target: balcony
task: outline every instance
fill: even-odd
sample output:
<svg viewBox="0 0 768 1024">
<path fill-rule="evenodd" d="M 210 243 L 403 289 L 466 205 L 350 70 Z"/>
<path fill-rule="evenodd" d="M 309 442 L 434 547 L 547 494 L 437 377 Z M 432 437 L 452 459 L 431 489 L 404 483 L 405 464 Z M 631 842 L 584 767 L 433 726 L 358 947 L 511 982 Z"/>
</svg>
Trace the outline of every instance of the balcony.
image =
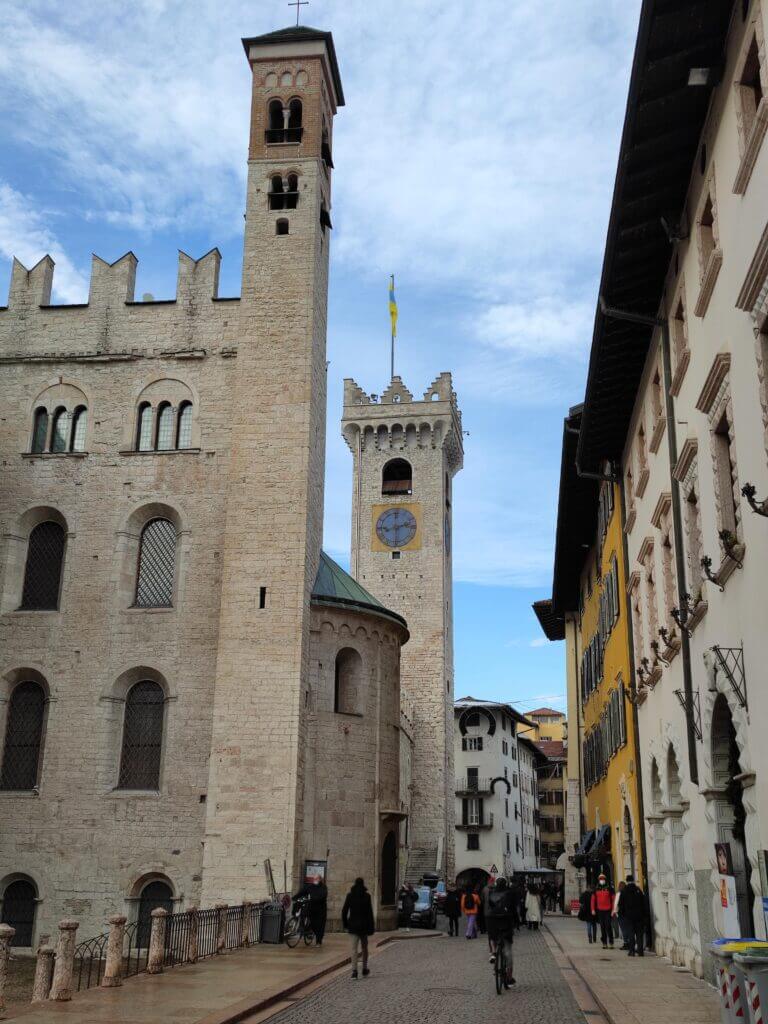
<svg viewBox="0 0 768 1024">
<path fill-rule="evenodd" d="M 473 778 L 458 778 L 455 782 L 455 791 L 456 795 L 461 796 L 466 795 L 487 794 L 491 792 L 491 779 L 480 779 L 472 777 Z"/>
<path fill-rule="evenodd" d="M 475 832 L 478 831 L 489 830 L 493 828 L 494 816 L 492 813 L 482 818 L 484 820 L 472 822 L 469 821 L 457 823 L 456 827 L 458 830 Z"/>
<path fill-rule="evenodd" d="M 295 144 L 301 142 L 303 131 L 302 127 L 294 128 L 278 128 L 265 130 L 265 142 L 268 144 Z"/>
</svg>

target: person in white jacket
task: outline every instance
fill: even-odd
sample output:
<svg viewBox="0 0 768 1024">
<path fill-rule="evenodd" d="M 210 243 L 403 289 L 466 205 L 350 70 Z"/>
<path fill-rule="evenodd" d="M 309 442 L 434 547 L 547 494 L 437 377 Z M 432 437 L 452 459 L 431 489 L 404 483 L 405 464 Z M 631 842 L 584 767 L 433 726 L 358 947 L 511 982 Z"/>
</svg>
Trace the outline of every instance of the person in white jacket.
<svg viewBox="0 0 768 1024">
<path fill-rule="evenodd" d="M 534 885 L 530 885 L 527 890 L 525 899 L 526 921 L 529 930 L 538 930 L 539 924 L 542 918 L 541 903 L 541 899 L 538 888 Z"/>
</svg>

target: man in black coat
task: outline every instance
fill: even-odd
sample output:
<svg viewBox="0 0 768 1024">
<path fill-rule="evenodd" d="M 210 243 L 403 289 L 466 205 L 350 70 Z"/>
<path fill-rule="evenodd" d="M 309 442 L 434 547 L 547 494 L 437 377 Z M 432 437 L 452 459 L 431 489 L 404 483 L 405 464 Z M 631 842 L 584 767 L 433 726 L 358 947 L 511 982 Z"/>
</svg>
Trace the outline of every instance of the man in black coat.
<svg viewBox="0 0 768 1024">
<path fill-rule="evenodd" d="M 450 883 L 448 886 L 443 906 L 444 912 L 449 924 L 449 936 L 458 936 L 459 924 L 461 913 L 460 895 L 454 883 Z"/>
<path fill-rule="evenodd" d="M 352 936 L 352 979 L 358 979 L 358 973 L 357 966 L 359 949 L 362 948 L 362 973 L 364 977 L 369 975 L 368 962 L 368 938 L 375 932 L 373 909 L 370 895 L 366 889 L 362 878 L 357 878 L 346 898 L 342 911 L 342 925 Z"/>
<path fill-rule="evenodd" d="M 644 932 L 646 911 L 645 898 L 642 889 L 635 883 L 633 875 L 629 875 L 626 880 L 626 884 L 620 895 L 618 907 L 618 916 L 627 920 L 628 930 L 629 947 L 628 956 L 644 956 Z"/>
</svg>

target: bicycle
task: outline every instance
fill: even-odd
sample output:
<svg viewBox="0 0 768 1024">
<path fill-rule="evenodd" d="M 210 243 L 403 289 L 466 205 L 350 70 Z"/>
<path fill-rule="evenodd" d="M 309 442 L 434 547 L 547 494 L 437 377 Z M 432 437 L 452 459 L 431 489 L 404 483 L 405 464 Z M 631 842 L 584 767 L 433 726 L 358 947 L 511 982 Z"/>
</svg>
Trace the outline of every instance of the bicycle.
<svg viewBox="0 0 768 1024">
<path fill-rule="evenodd" d="M 309 898 L 302 898 L 295 901 L 292 914 L 286 924 L 284 932 L 284 939 L 289 948 L 295 948 L 303 938 L 305 945 L 310 946 L 315 940 L 315 935 L 310 922 L 308 912 Z"/>
<path fill-rule="evenodd" d="M 509 990 L 510 986 L 510 982 L 508 976 L 508 971 L 507 954 L 506 950 L 507 944 L 506 939 L 500 937 L 496 943 L 496 950 L 493 963 L 496 992 L 500 995 L 503 989 Z"/>
</svg>

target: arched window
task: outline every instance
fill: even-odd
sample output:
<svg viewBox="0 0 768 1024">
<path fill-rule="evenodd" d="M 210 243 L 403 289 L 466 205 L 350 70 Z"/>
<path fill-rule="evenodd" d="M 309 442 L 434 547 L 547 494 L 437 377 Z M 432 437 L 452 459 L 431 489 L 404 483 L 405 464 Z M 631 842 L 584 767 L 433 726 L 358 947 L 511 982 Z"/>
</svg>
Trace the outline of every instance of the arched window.
<svg viewBox="0 0 768 1024">
<path fill-rule="evenodd" d="M 25 681 L 18 684 L 12 692 L 8 709 L 2 765 L 0 772 L 0 791 L 32 791 L 38 784 L 40 760 L 45 720 L 46 696 L 41 686 L 34 681 Z"/>
<path fill-rule="evenodd" d="M 405 459 L 393 459 L 384 466 L 382 476 L 382 495 L 396 495 L 401 494 L 410 495 L 412 491 L 412 467 Z"/>
<path fill-rule="evenodd" d="M 64 408 L 59 408 L 54 415 L 51 440 L 51 452 L 56 453 L 62 453 L 67 451 L 69 436 L 69 425 L 70 417 L 68 411 Z"/>
<path fill-rule="evenodd" d="M 681 788 L 681 782 L 678 764 L 674 750 L 671 745 L 668 750 L 667 763 L 667 770 L 668 792 L 670 806 L 677 807 L 681 801 L 682 797 Z"/>
<path fill-rule="evenodd" d="M 2 905 L 2 922 L 14 928 L 15 932 L 10 944 L 15 947 L 32 947 L 37 899 L 37 891 L 33 882 L 25 878 L 21 878 L 9 883 L 4 890 Z"/>
<path fill-rule="evenodd" d="M 282 131 L 284 127 L 283 106 L 282 101 L 278 99 L 272 99 L 268 106 L 268 111 L 269 131 Z"/>
<path fill-rule="evenodd" d="M 152 681 L 142 681 L 130 688 L 126 700 L 118 788 L 137 790 L 157 790 L 159 785 L 164 709 L 164 694 L 160 685 Z"/>
<path fill-rule="evenodd" d="M 137 451 L 148 451 L 152 450 L 152 408 L 150 403 L 146 402 L 139 405 L 136 445 Z"/>
<path fill-rule="evenodd" d="M 48 425 L 49 419 L 47 410 L 41 407 L 37 409 L 35 413 L 31 449 L 32 453 L 44 453 L 48 431 Z"/>
<path fill-rule="evenodd" d="M 87 409 L 83 406 L 79 406 L 73 413 L 71 435 L 70 450 L 74 452 L 80 452 L 85 451 L 85 444 L 87 424 Z"/>
<path fill-rule="evenodd" d="M 22 610 L 54 610 L 58 609 L 65 544 L 65 530 L 58 522 L 47 521 L 37 525 L 30 533 L 27 552 L 21 606 Z"/>
<path fill-rule="evenodd" d="M 180 404 L 178 418 L 177 441 L 176 447 L 179 449 L 187 449 L 191 447 L 192 431 L 192 415 L 193 407 L 191 402 L 187 401 Z"/>
<path fill-rule="evenodd" d="M 283 181 L 281 175 L 273 175 L 270 182 L 269 203 L 270 210 L 281 210 L 285 208 L 286 197 L 283 186 Z"/>
<path fill-rule="evenodd" d="M 302 126 L 302 103 L 300 99 L 294 98 L 289 103 L 289 113 L 288 126 L 289 130 L 294 129 L 300 129 Z"/>
<path fill-rule="evenodd" d="M 298 201 L 299 196 L 298 191 L 298 176 L 295 174 L 290 174 L 287 179 L 288 189 L 285 199 L 285 209 L 297 209 Z"/>
<path fill-rule="evenodd" d="M 139 898 L 137 940 L 137 946 L 143 949 L 148 947 L 151 933 L 151 914 L 154 909 L 164 909 L 170 914 L 173 910 L 173 895 L 171 887 L 165 882 L 157 879 L 147 883 L 143 888 Z"/>
<path fill-rule="evenodd" d="M 173 410 L 171 404 L 166 402 L 160 405 L 158 409 L 157 434 L 156 449 L 160 451 L 173 450 L 174 418 Z"/>
<path fill-rule="evenodd" d="M 176 531 L 172 522 L 164 518 L 156 518 L 149 521 L 143 528 L 140 539 L 135 599 L 133 606 L 143 608 L 172 607 L 176 556 Z"/>
<path fill-rule="evenodd" d="M 335 664 L 334 699 L 334 712 L 339 713 L 353 714 L 358 713 L 358 707 L 361 695 L 362 669 L 362 660 L 359 653 L 352 648 L 344 648 L 338 652 Z"/>
</svg>

